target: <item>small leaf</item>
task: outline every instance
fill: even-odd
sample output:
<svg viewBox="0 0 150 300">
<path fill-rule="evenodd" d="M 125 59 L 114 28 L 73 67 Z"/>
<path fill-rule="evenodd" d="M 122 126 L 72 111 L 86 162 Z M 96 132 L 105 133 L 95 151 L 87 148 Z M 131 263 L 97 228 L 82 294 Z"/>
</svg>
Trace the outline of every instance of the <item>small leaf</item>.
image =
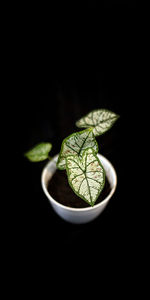
<svg viewBox="0 0 150 300">
<path fill-rule="evenodd" d="M 76 126 L 80 128 L 86 128 L 91 127 L 93 128 L 93 132 L 95 136 L 98 136 L 104 133 L 111 128 L 116 121 L 119 117 L 119 115 L 115 114 L 115 113 L 105 109 L 97 109 L 99 110 L 95 110 L 89 113 L 76 122 Z"/>
<path fill-rule="evenodd" d="M 48 158 L 49 154 L 50 150 L 51 152 L 52 144 L 48 143 L 41 143 L 37 145 L 27 152 L 26 151 L 25 155 L 29 160 L 33 162 L 37 162 L 42 161 Z"/>
<path fill-rule="evenodd" d="M 79 132 L 77 132 L 72 134 L 63 140 L 61 147 L 61 148 L 58 159 L 57 164 L 58 169 L 63 170 L 66 168 L 66 162 L 65 158 L 68 156 L 73 155 L 77 155 L 81 157 L 84 150 L 88 148 L 93 148 L 97 154 L 98 150 L 98 145 L 93 133 L 93 130 L 90 128 Z"/>
<path fill-rule="evenodd" d="M 104 186 L 105 182 L 105 172 L 94 150 L 90 148 L 91 149 L 84 150 L 83 154 L 81 159 L 78 155 L 66 157 L 66 167 L 68 179 L 68 181 L 71 187 L 76 194 L 81 198 L 92 206 L 93 206 L 101 192 Z"/>
</svg>

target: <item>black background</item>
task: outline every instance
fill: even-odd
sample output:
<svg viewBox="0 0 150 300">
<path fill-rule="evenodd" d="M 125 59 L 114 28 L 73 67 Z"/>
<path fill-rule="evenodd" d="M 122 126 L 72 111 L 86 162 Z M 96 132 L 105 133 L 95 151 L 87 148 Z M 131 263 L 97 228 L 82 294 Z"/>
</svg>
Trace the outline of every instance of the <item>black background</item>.
<svg viewBox="0 0 150 300">
<path fill-rule="evenodd" d="M 17 75 L 10 74 L 14 81 L 11 89 L 14 100 L 9 103 L 10 126 L 8 132 L 10 143 L 14 146 L 11 151 L 13 155 L 13 171 L 11 176 L 12 190 L 15 194 L 16 211 L 14 220 L 15 226 L 12 236 L 12 243 L 16 253 L 23 265 L 38 268 L 42 265 L 55 263 L 56 280 L 61 280 L 58 273 L 68 267 L 67 280 L 69 280 L 70 269 L 79 273 L 88 269 L 89 264 L 95 268 L 94 272 L 100 272 L 102 265 L 112 273 L 118 266 L 118 273 L 128 268 L 127 260 L 131 259 L 133 264 L 137 232 L 135 196 L 134 198 L 135 184 L 132 174 L 135 167 L 133 160 L 138 146 L 138 137 L 134 118 L 135 110 L 139 113 L 139 67 L 137 51 L 137 35 L 134 9 L 124 17 L 121 25 L 120 21 L 123 15 L 119 14 L 119 21 L 107 25 L 97 27 L 98 31 L 82 31 L 81 36 L 73 35 L 72 31 L 65 36 L 60 27 L 57 37 L 53 42 L 51 34 L 48 42 L 37 40 L 32 36 L 26 38 L 27 43 L 20 37 L 20 52 L 18 56 Z M 55 214 L 41 188 L 41 173 L 45 162 L 35 164 L 28 162 L 22 154 L 39 142 L 51 142 L 53 146 L 51 155 L 57 154 L 60 150 L 61 143 L 64 138 L 76 130 L 75 123 L 83 115 L 96 108 L 107 108 L 119 114 L 120 118 L 112 128 L 112 129 L 97 139 L 99 146 L 99 152 L 110 160 L 116 169 L 118 180 L 117 190 L 103 213 L 91 223 L 83 225 L 73 225 L 64 221 Z M 126 20 L 128 14 L 128 26 Z"/>
<path fill-rule="evenodd" d="M 123 64 L 115 70 L 103 71 L 91 69 L 86 71 L 81 69 L 69 71 L 63 75 L 61 69 L 57 80 L 55 76 L 47 77 L 42 81 L 34 81 L 34 87 L 32 80 L 31 87 L 28 81 L 25 90 L 21 93 L 24 100 L 20 102 L 19 113 L 19 129 L 17 121 L 18 145 L 16 151 L 16 155 L 19 167 L 19 177 L 17 180 L 19 183 L 19 218 L 24 220 L 21 237 L 25 238 L 25 245 L 38 249 L 42 247 L 46 251 L 60 251 L 67 249 L 71 249 L 85 253 L 87 248 L 93 249 L 96 253 L 116 249 L 116 245 L 120 249 L 127 247 L 133 229 L 130 222 L 130 210 L 126 202 L 131 200 L 128 194 L 128 190 L 130 185 L 130 172 L 129 168 L 130 162 L 129 150 L 131 156 L 132 150 L 130 140 L 133 130 L 130 118 L 132 109 L 132 103 L 135 99 L 133 76 L 131 68 L 129 69 Z M 101 216 L 91 223 L 84 225 L 72 225 L 59 218 L 53 211 L 41 188 L 41 172 L 45 164 L 45 161 L 38 164 L 30 163 L 23 157 L 23 153 L 39 142 L 43 141 L 47 142 L 51 142 L 53 146 L 51 156 L 59 153 L 62 140 L 67 136 L 78 129 L 75 126 L 75 121 L 90 111 L 97 108 L 107 108 L 119 114 L 120 118 L 110 131 L 97 139 L 99 146 L 99 151 L 111 161 L 115 168 L 118 176 L 118 184 L 116 192 L 106 209 Z"/>
<path fill-rule="evenodd" d="M 111 275 L 117 267 L 118 273 L 129 267 L 126 261 L 131 260 L 133 264 L 135 258 L 134 253 L 136 245 L 136 237 L 138 228 L 136 220 L 136 213 L 137 197 L 135 200 L 135 187 L 133 177 L 134 167 L 133 158 L 135 154 L 136 142 L 136 136 L 134 132 L 133 118 L 131 118 L 132 104 L 135 100 L 135 92 L 132 72 L 126 70 L 126 66 L 122 65 L 116 72 L 95 71 L 91 69 L 87 72 L 78 69 L 75 74 L 69 70 L 68 74 L 59 73 L 60 77 L 56 79 L 49 77 L 41 84 L 38 80 L 33 88 L 26 86 L 24 101 L 20 103 L 19 114 L 19 128 L 17 134 L 18 146 L 16 150 L 16 159 L 13 166 L 17 169 L 17 181 L 15 177 L 13 189 L 17 195 L 17 210 L 16 227 L 18 248 L 17 253 L 23 260 L 23 265 L 31 267 L 30 262 L 32 262 L 32 267 L 36 269 L 50 264 L 51 272 L 56 272 L 56 280 L 62 281 L 57 272 L 63 276 L 65 269 L 68 276 L 79 272 L 82 263 L 82 272 L 89 271 L 90 264 L 94 272 L 100 272 L 103 265 L 104 275 L 108 267 Z M 91 223 L 80 225 L 75 225 L 65 222 L 55 214 L 41 188 L 41 173 L 45 163 L 30 163 L 23 157 L 23 153 L 40 141 L 44 141 L 53 143 L 51 155 L 54 155 L 60 151 L 60 146 L 63 138 L 76 131 L 75 121 L 93 109 L 105 107 L 119 114 L 120 118 L 112 128 L 112 129 L 97 139 L 100 153 L 108 158 L 115 167 L 118 178 L 117 190 L 103 213 Z M 132 139 L 134 135 L 134 149 Z"/>
</svg>

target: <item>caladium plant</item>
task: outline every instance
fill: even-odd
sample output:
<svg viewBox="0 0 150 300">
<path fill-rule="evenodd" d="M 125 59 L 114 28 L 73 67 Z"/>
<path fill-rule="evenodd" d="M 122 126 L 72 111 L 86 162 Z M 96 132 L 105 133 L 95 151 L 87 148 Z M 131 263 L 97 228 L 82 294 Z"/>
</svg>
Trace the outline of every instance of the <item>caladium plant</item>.
<svg viewBox="0 0 150 300">
<path fill-rule="evenodd" d="M 94 110 L 86 115 L 76 122 L 76 126 L 80 128 L 89 128 L 87 127 L 93 128 L 93 133 L 96 137 L 97 136 L 101 135 L 111 128 L 116 121 L 119 117 L 119 115 L 118 115 L 113 112 L 106 109 L 96 109 L 98 110 Z"/>
<path fill-rule="evenodd" d="M 27 157 L 31 162 L 39 162 L 49 158 L 50 160 L 49 152 L 50 152 L 52 148 L 52 144 L 50 143 L 40 143 L 35 146 L 30 150 L 24 154 L 26 158 Z"/>
<path fill-rule="evenodd" d="M 67 137 L 63 140 L 58 158 L 57 165 L 58 170 L 66 170 L 67 175 L 69 184 L 73 191 L 82 199 L 93 207 L 102 190 L 105 184 L 105 171 L 97 155 L 98 151 L 98 145 L 95 137 L 100 135 L 104 133 L 111 128 L 116 121 L 120 117 L 115 113 L 105 109 L 97 109 L 89 113 L 76 122 L 76 126 L 80 128 L 86 128 L 85 130 L 79 131 L 72 134 Z M 40 143 L 30 150 L 24 154 L 29 160 L 33 162 L 37 162 L 42 161 L 46 159 L 51 159 L 49 152 L 51 151 L 52 145 L 49 143 Z"/>
<path fill-rule="evenodd" d="M 81 198 L 87 202 L 92 206 L 93 206 L 104 186 L 105 180 L 105 173 L 103 167 L 100 162 L 97 156 L 95 151 L 91 148 L 85 149 L 82 155 L 81 158 L 77 155 L 75 155 L 67 156 L 66 161 L 66 166 L 68 178 L 69 183 L 74 192 Z"/>
<path fill-rule="evenodd" d="M 71 156 L 76 155 L 80 157 L 81 158 L 83 153 L 85 149 L 90 148 L 94 149 L 94 150 L 97 154 L 98 150 L 98 145 L 96 140 L 94 136 L 92 128 L 90 128 L 83 131 L 77 132 L 76 132 L 72 134 L 63 140 L 61 147 L 61 148 L 58 159 L 57 166 L 60 170 L 66 169 L 66 158 L 71 155 Z"/>
</svg>

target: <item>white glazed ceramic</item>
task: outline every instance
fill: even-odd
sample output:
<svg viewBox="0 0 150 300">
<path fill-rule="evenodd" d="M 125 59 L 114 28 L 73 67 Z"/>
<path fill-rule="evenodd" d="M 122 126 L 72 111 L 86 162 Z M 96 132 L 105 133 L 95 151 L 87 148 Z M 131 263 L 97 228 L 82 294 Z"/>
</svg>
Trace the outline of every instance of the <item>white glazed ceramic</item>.
<svg viewBox="0 0 150 300">
<path fill-rule="evenodd" d="M 52 197 L 49 193 L 47 187 L 49 179 L 52 177 L 56 170 L 56 164 L 58 156 L 57 154 L 45 167 L 44 167 L 41 178 L 42 187 L 44 191 L 45 194 L 49 200 L 55 212 L 62 218 L 66 221 L 77 224 L 80 224 L 89 222 L 93 220 L 100 215 L 100 214 L 104 209 L 108 203 L 110 199 L 114 193 L 117 185 L 117 176 L 114 168 L 110 162 L 103 156 L 99 154 L 98 155 L 98 156 L 105 170 L 106 174 L 106 175 L 111 186 L 111 190 L 107 197 L 101 202 L 97 204 L 96 203 L 93 207 L 79 208 L 71 208 L 67 206 L 65 206 L 59 203 L 54 199 Z"/>
</svg>

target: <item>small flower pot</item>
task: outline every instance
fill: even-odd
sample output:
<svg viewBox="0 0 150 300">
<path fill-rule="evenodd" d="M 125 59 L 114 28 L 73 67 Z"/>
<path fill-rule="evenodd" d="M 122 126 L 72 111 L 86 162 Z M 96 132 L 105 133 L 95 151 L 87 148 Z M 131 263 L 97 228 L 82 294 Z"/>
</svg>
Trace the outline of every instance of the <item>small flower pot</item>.
<svg viewBox="0 0 150 300">
<path fill-rule="evenodd" d="M 45 194 L 49 200 L 51 205 L 56 213 L 63 219 L 68 222 L 76 224 L 80 224 L 87 223 L 93 220 L 99 216 L 107 205 L 109 201 L 114 193 L 116 189 L 117 183 L 117 176 L 114 168 L 108 159 L 107 159 L 103 156 L 99 154 L 98 153 L 98 158 L 99 158 L 104 168 L 111 188 L 109 193 L 106 198 L 99 203 L 94 205 L 92 208 L 91 206 L 84 208 L 72 208 L 61 204 L 54 199 L 53 198 L 48 191 L 48 183 L 51 178 L 56 171 L 56 163 L 58 158 L 57 154 L 44 168 L 42 172 L 41 181 L 42 187 Z"/>
</svg>

